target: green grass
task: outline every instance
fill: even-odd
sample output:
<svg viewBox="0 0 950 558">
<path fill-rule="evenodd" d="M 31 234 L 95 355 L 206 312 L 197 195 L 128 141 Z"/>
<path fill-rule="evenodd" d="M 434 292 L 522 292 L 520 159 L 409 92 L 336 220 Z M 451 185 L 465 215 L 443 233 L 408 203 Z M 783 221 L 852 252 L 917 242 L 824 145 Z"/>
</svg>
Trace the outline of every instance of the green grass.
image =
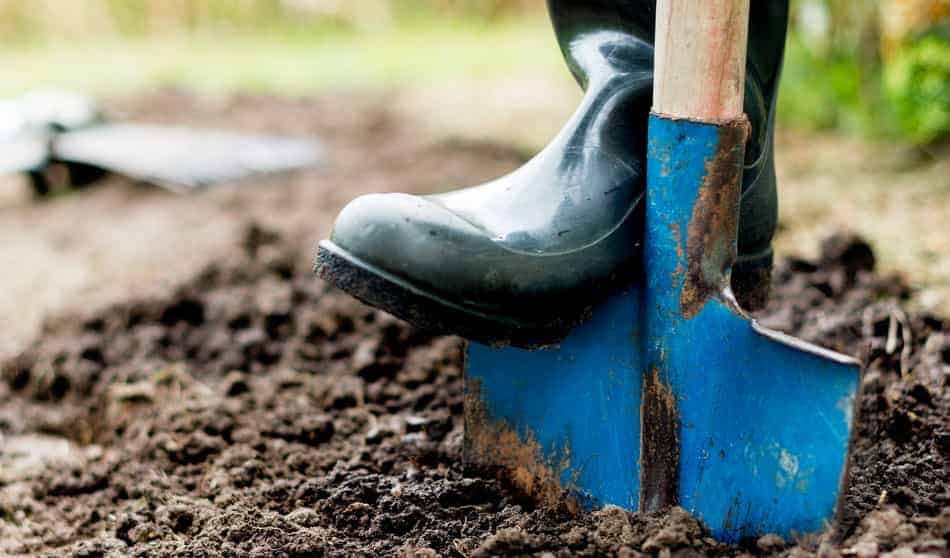
<svg viewBox="0 0 950 558">
<path fill-rule="evenodd" d="M 942 36 L 935 33 L 922 39 L 915 44 L 899 52 L 892 64 L 888 66 L 885 76 L 886 90 L 895 112 L 899 128 L 904 136 L 918 143 L 929 143 L 950 135 L 950 23 Z"/>
<path fill-rule="evenodd" d="M 58 87 L 103 96 L 163 86 L 175 86 L 212 92 L 237 90 L 295 95 L 334 89 L 376 88 L 460 82 L 490 91 L 492 81 L 517 76 L 566 76 L 548 21 L 541 16 L 503 19 L 491 24 L 477 18 L 443 17 L 413 11 L 412 17 L 400 17 L 399 23 L 375 32 L 355 30 L 353 26 L 299 22 L 262 23 L 259 28 L 216 26 L 201 27 L 195 33 L 108 35 L 100 39 L 34 39 L 11 43 L 0 55 L 5 78 L 0 82 L 0 96 L 14 95 L 36 87 Z M 789 35 L 778 109 L 781 124 L 807 131 L 825 130 L 912 143 L 925 143 L 945 137 L 950 129 L 948 94 L 950 88 L 945 57 L 948 42 L 940 42 L 920 50 L 920 57 L 909 56 L 890 73 L 890 91 L 884 91 L 881 68 L 861 68 L 852 52 L 816 52 L 794 29 Z"/>
<path fill-rule="evenodd" d="M 816 52 L 806 45 L 800 34 L 793 32 L 789 36 L 778 107 L 778 116 L 781 122 L 806 131 L 834 131 L 881 140 L 897 140 L 903 143 L 922 145 L 938 142 L 950 136 L 950 42 L 946 35 L 933 34 L 902 47 L 894 58 L 881 65 L 861 65 L 852 52 Z"/>
<path fill-rule="evenodd" d="M 545 22 L 532 20 L 489 26 L 451 24 L 447 26 L 413 25 L 372 34 L 331 30 L 278 34 L 253 34 L 226 32 L 172 35 L 134 39 L 113 37 L 101 40 L 55 41 L 29 44 L 0 53 L 0 67 L 4 68 L 4 79 L 0 84 L 0 95 L 13 95 L 36 87 L 62 87 L 100 95 L 159 86 L 180 86 L 204 90 L 243 90 L 297 94 L 333 89 L 432 82 L 462 77 L 488 80 L 525 71 L 562 71 L 558 50 L 553 47 L 553 34 Z"/>
</svg>

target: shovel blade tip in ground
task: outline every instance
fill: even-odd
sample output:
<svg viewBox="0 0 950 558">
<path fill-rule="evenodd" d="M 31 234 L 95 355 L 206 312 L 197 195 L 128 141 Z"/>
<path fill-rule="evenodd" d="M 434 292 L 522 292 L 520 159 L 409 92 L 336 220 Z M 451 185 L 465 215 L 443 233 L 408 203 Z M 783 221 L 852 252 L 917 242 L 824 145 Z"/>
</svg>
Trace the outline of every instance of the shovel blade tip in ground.
<svg viewBox="0 0 950 558">
<path fill-rule="evenodd" d="M 675 331 L 664 338 L 665 359 L 659 373 L 666 388 L 675 395 L 680 438 L 659 451 L 680 448 L 676 502 L 705 521 L 716 537 L 729 542 L 773 532 L 786 537 L 794 534 L 819 531 L 832 521 L 846 474 L 854 405 L 860 378 L 860 366 L 854 360 L 763 328 L 741 314 L 731 302 L 716 298 L 692 320 L 678 323 Z"/>
<path fill-rule="evenodd" d="M 819 531 L 832 521 L 846 471 L 853 405 L 860 374 L 857 364 L 846 358 L 830 358 L 821 350 L 785 338 L 737 315 L 717 302 L 709 303 L 702 313 L 721 321 L 721 328 L 709 327 L 705 339 L 693 338 L 683 360 L 671 363 L 673 367 L 692 366 L 695 373 L 678 376 L 669 384 L 678 420 L 675 463 L 665 474 L 674 482 L 671 504 L 680 505 L 704 521 L 718 540 L 729 541 L 772 533 L 784 536 Z M 632 510 L 650 509 L 647 486 L 652 449 L 643 437 L 653 424 L 644 414 L 653 395 L 639 324 L 630 317 L 641 315 L 643 300 L 640 286 L 615 295 L 595 310 L 592 320 L 576 329 L 560 346 L 534 351 L 469 344 L 466 367 L 466 461 L 503 466 L 515 480 L 526 478 L 538 497 L 550 494 L 552 487 L 539 485 L 538 479 L 571 493 L 579 504 L 589 507 L 613 504 Z"/>
</svg>

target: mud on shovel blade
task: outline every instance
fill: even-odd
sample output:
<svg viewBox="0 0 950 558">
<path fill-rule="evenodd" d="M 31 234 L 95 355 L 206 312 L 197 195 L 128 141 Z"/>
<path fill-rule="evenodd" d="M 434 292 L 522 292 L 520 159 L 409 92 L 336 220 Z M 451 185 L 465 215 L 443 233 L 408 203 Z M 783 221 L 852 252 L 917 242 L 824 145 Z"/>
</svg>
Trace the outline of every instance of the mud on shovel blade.
<svg viewBox="0 0 950 558">
<path fill-rule="evenodd" d="M 638 335 L 639 323 L 631 318 L 640 314 L 641 286 L 632 285 L 596 308 L 590 321 L 572 331 L 557 347 L 535 350 L 490 347 L 470 342 L 466 360 L 465 436 L 464 457 L 467 463 L 500 465 L 515 483 L 545 504 L 551 504 L 566 490 L 573 501 L 586 508 L 612 504 L 636 511 L 639 499 L 640 405 L 643 366 Z"/>
<path fill-rule="evenodd" d="M 727 296 L 712 296 L 693 319 L 678 317 L 678 291 L 653 291 L 637 282 L 596 308 L 590 321 L 574 330 L 559 346 L 534 351 L 469 344 L 466 358 L 465 462 L 499 466 L 524 490 L 550 505 L 564 490 L 580 507 L 593 508 L 612 503 L 634 511 L 652 511 L 670 505 L 680 505 L 704 520 L 718 540 L 729 541 L 776 532 L 782 536 L 819 531 L 832 520 L 846 470 L 854 400 L 860 378 L 856 361 L 768 330 L 745 318 Z"/>
</svg>

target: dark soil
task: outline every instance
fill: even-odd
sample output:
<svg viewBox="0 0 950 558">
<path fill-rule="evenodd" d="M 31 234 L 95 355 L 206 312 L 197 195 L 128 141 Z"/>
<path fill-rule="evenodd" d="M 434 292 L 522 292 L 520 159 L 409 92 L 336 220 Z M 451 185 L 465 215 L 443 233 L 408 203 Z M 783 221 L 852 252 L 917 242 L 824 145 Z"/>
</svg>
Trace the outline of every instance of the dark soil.
<svg viewBox="0 0 950 558">
<path fill-rule="evenodd" d="M 277 233 L 250 227 L 240 260 L 212 267 L 165 298 L 130 301 L 93 315 L 71 317 L 50 324 L 34 345 L 3 367 L 1 431 L 8 438 L 33 433 L 66 437 L 84 448 L 80 457 L 38 471 L 0 493 L 0 531 L 8 541 L 6 552 L 96 556 L 286 556 L 434 554 L 477 556 L 543 553 L 582 555 L 656 553 L 676 555 L 754 553 L 835 556 L 839 551 L 867 557 L 896 548 L 944 555 L 950 531 L 947 465 L 950 452 L 950 399 L 946 388 L 950 361 L 950 322 L 901 309 L 909 291 L 898 278 L 874 275 L 872 250 L 857 238 L 831 238 L 820 261 L 789 260 L 780 267 L 766 321 L 812 341 L 868 357 L 850 487 L 841 524 L 843 543 L 815 538 L 791 543 L 767 536 L 739 547 L 722 547 L 707 536 L 702 526 L 679 509 L 660 515 L 631 514 L 614 507 L 574 517 L 536 507 L 501 477 L 464 470 L 460 462 L 462 395 L 459 340 L 425 334 L 321 284 Z"/>
<path fill-rule="evenodd" d="M 196 110 L 202 123 L 252 127 L 262 117 L 280 120 L 287 131 L 317 129 L 335 148 L 335 167 L 322 177 L 266 182 L 271 188 L 226 193 L 244 233 L 212 266 L 168 291 L 50 320 L 33 343 L 0 366 L 0 555 L 78 556 L 236 556 L 285 557 L 377 555 L 466 556 L 517 555 L 700 555 L 877 556 L 946 555 L 950 534 L 950 390 L 950 321 L 906 310 L 911 292 L 900 278 L 875 275 L 873 250 L 859 239 L 843 235 L 829 239 L 819 260 L 784 260 L 775 274 L 773 298 L 761 317 L 766 324 L 829 347 L 864 357 L 868 364 L 861 399 L 850 484 L 836 532 L 791 542 L 768 536 L 732 547 L 718 544 L 682 509 L 654 515 L 632 514 L 614 507 L 575 516 L 538 506 L 495 471 L 466 471 L 461 464 L 462 420 L 461 341 L 417 331 L 328 287 L 312 275 L 308 254 L 340 203 L 362 191 L 394 189 L 429 191 L 458 181 L 488 178 L 517 162 L 517 154 L 490 146 L 459 143 L 424 144 L 384 112 L 336 111 L 342 99 L 325 100 L 323 108 L 304 102 L 237 98 L 219 108 Z M 168 94 L 132 103 L 131 112 L 159 122 L 193 105 L 193 99 Z M 315 111 L 325 116 L 308 123 L 299 115 Z M 150 193 L 149 204 L 166 203 Z M 366 151 L 380 155 L 367 163 Z"/>
</svg>

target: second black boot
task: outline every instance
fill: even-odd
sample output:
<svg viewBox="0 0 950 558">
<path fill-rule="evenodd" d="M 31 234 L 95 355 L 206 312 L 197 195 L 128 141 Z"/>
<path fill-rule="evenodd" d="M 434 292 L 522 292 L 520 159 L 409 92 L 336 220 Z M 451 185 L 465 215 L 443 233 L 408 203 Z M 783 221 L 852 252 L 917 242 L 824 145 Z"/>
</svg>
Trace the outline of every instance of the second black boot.
<svg viewBox="0 0 950 558">
<path fill-rule="evenodd" d="M 544 150 L 518 170 L 495 181 L 438 195 L 379 194 L 360 197 L 346 206 L 337 219 L 330 239 L 319 244 L 316 267 L 320 276 L 358 298 L 421 327 L 492 344 L 536 347 L 556 343 L 590 314 L 591 308 L 617 287 L 640 274 L 647 127 L 652 91 L 654 0 L 548 0 L 551 17 L 565 60 L 585 92 L 580 106 L 555 139 Z M 739 231 L 739 260 L 733 271 L 733 285 L 739 300 L 755 306 L 767 293 L 777 212 L 772 137 L 775 98 L 788 18 L 788 0 L 753 2 L 750 28 L 745 109 L 752 124 L 744 178 Z"/>
</svg>

